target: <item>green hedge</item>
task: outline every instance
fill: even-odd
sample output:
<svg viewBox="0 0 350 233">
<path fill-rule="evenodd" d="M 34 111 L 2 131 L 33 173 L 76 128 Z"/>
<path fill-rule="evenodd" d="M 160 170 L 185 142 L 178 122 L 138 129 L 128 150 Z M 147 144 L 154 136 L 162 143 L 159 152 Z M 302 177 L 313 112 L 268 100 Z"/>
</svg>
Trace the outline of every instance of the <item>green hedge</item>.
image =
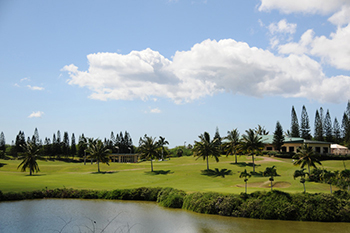
<svg viewBox="0 0 350 233">
<path fill-rule="evenodd" d="M 2 193 L 0 190 L 0 201 L 11 201 L 29 199 L 56 198 L 106 199 L 115 200 L 134 200 L 155 201 L 161 206 L 173 208 L 181 208 L 200 213 L 228 216 L 267 219 L 310 221 L 335 222 L 350 222 L 350 194 L 345 191 L 335 191 L 334 194 L 313 194 L 305 193 L 291 194 L 276 190 L 269 192 L 262 192 L 258 191 L 250 194 L 241 193 L 240 195 L 232 194 L 223 194 L 212 192 L 199 193 L 199 192 L 187 194 L 183 191 L 170 188 L 152 188 L 142 187 L 133 189 L 118 189 L 110 191 L 83 190 L 69 189 L 65 188 L 61 189 L 21 192 L 14 192 Z"/>
</svg>

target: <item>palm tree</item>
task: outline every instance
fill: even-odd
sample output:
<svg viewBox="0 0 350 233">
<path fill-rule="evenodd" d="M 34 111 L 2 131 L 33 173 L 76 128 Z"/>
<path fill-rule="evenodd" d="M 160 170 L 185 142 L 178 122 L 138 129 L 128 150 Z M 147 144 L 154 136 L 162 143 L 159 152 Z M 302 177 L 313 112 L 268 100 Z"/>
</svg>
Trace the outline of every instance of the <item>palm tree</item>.
<svg viewBox="0 0 350 233">
<path fill-rule="evenodd" d="M 228 131 L 228 135 L 223 139 L 228 140 L 223 143 L 223 146 L 225 153 L 226 151 L 226 156 L 231 155 L 235 155 L 235 164 L 237 164 L 237 154 L 239 142 L 239 131 L 236 129 L 235 129 L 231 131 Z"/>
<path fill-rule="evenodd" d="M 159 148 L 161 147 L 159 143 L 159 142 L 156 141 L 156 138 L 149 137 L 146 135 L 145 134 L 143 138 L 140 138 L 138 151 L 141 155 L 141 158 L 146 159 L 151 161 L 151 172 L 153 172 L 153 164 L 152 160 L 160 157 L 160 152 Z"/>
<path fill-rule="evenodd" d="M 251 174 L 249 174 L 246 170 L 245 168 L 244 172 L 241 172 L 239 178 L 244 178 L 245 186 L 245 193 L 247 193 L 247 184 L 248 178 L 252 177 L 251 176 Z"/>
<path fill-rule="evenodd" d="M 300 183 L 302 183 L 304 188 L 304 193 L 306 192 L 305 183 L 305 176 L 310 174 L 306 172 L 305 173 L 305 168 L 304 168 L 300 170 L 296 170 L 293 175 L 293 177 L 294 179 L 298 177 L 302 177 L 300 179 Z"/>
<path fill-rule="evenodd" d="M 89 139 L 89 143 L 87 151 L 88 152 L 90 153 L 89 157 L 92 159 L 96 159 L 98 166 L 98 171 L 100 174 L 100 168 L 99 164 L 100 162 L 105 163 L 108 165 L 109 165 L 109 156 L 107 156 L 111 153 L 107 146 L 100 140 L 98 139 Z"/>
<path fill-rule="evenodd" d="M 253 167 L 253 171 L 255 174 L 255 168 L 254 155 L 260 155 L 264 147 L 264 145 L 262 141 L 262 137 L 259 136 L 254 130 L 250 129 L 248 130 L 246 130 L 246 134 L 242 135 L 242 138 L 240 146 L 242 151 L 246 152 L 247 154 L 252 156 Z"/>
<path fill-rule="evenodd" d="M 26 171 L 27 167 L 29 170 L 29 175 L 31 176 L 34 171 L 36 172 L 40 171 L 38 164 L 36 160 L 38 159 L 42 159 L 39 154 L 38 155 L 39 150 L 35 144 L 31 142 L 29 142 L 20 147 L 24 148 L 23 149 L 24 153 L 23 160 L 19 165 L 17 168 L 17 169 L 22 166 L 21 170 L 22 172 Z"/>
<path fill-rule="evenodd" d="M 219 162 L 220 152 L 219 144 L 218 142 L 219 138 L 215 138 L 212 140 L 210 140 L 210 136 L 209 133 L 205 132 L 199 136 L 200 140 L 199 142 L 195 140 L 194 149 L 193 147 L 194 156 L 200 157 L 207 161 L 207 170 L 209 170 L 209 164 L 208 157 L 211 156 L 215 158 L 216 162 Z"/>
<path fill-rule="evenodd" d="M 324 170 L 322 175 L 322 179 L 324 182 L 329 184 L 330 186 L 330 191 L 332 194 L 332 182 L 336 179 L 338 175 L 338 171 L 330 171 Z"/>
<path fill-rule="evenodd" d="M 266 130 L 264 126 L 258 125 L 259 126 L 254 129 L 254 130 L 256 134 L 261 135 L 268 135 L 269 133 L 270 132 Z"/>
<path fill-rule="evenodd" d="M 298 159 L 292 164 L 297 165 L 301 165 L 301 169 L 302 167 L 303 169 L 306 164 L 308 167 L 308 172 L 310 175 L 310 166 L 316 168 L 316 163 L 320 165 L 322 165 L 320 161 L 318 160 L 317 156 L 313 151 L 311 147 L 304 143 L 302 147 L 298 149 L 297 153 L 293 156 L 294 159 Z"/>
<path fill-rule="evenodd" d="M 350 183 L 350 169 L 344 169 L 346 170 L 342 170 L 340 173 L 340 176 L 345 182 L 348 186 L 348 191 L 349 193 Z"/>
<path fill-rule="evenodd" d="M 165 138 L 161 136 L 158 138 L 160 138 L 158 142 L 160 147 L 162 150 L 161 157 L 163 161 L 164 148 L 164 144 L 165 145 L 169 144 L 169 142 L 165 140 Z"/>
<path fill-rule="evenodd" d="M 263 172 L 263 176 L 270 176 L 269 180 L 271 183 L 271 192 L 273 188 L 273 184 L 272 184 L 274 180 L 274 178 L 272 177 L 277 176 L 277 174 L 275 166 L 271 166 L 273 167 L 266 167 L 265 171 Z"/>
</svg>

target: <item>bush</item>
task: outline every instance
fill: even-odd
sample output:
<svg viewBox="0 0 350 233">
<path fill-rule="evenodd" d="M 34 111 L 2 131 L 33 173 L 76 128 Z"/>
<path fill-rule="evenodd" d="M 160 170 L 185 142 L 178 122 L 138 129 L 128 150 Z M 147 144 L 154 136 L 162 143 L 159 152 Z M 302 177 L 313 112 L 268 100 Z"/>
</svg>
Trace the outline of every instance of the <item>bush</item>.
<svg viewBox="0 0 350 233">
<path fill-rule="evenodd" d="M 183 207 L 183 209 L 185 209 L 200 213 L 211 214 L 217 214 L 216 207 L 215 209 L 215 204 L 218 196 L 220 196 L 220 194 L 216 193 L 208 192 L 210 193 L 203 193 L 197 192 L 186 196 L 184 200 Z"/>
<path fill-rule="evenodd" d="M 157 202 L 162 206 L 172 208 L 182 208 L 183 204 L 184 198 L 186 195 L 186 194 L 184 191 L 178 190 L 171 188 L 163 188 L 158 194 Z"/>
</svg>

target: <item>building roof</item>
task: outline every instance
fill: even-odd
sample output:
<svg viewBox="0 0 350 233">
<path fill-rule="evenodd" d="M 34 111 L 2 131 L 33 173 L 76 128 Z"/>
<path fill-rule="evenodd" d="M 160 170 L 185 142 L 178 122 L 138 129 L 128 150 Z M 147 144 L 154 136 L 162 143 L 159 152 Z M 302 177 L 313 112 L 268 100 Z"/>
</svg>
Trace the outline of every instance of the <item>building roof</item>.
<svg viewBox="0 0 350 233">
<path fill-rule="evenodd" d="M 285 136 L 284 142 L 285 144 L 290 143 L 298 143 L 315 144 L 331 144 L 330 142 L 318 141 L 308 140 L 302 139 L 304 138 L 295 137 L 291 137 Z M 262 138 L 263 143 L 268 144 L 273 144 L 273 139 L 274 135 L 260 135 Z"/>
<path fill-rule="evenodd" d="M 331 148 L 334 149 L 342 149 L 347 150 L 348 148 L 344 146 L 337 144 L 331 144 Z"/>
</svg>

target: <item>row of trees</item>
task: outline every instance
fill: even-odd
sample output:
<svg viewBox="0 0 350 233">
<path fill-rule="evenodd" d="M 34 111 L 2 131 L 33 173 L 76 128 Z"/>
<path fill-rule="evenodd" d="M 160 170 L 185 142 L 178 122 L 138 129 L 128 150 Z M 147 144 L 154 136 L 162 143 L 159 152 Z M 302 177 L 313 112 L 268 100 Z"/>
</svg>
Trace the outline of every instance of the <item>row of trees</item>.
<svg viewBox="0 0 350 233">
<path fill-rule="evenodd" d="M 324 141 L 338 143 L 342 143 L 350 147 L 350 102 L 348 102 L 346 109 L 343 115 L 342 120 L 341 126 L 336 116 L 333 122 L 328 108 L 325 114 L 323 108 L 317 109 L 315 114 L 314 129 L 314 133 L 312 138 L 309 117 L 305 106 L 302 107 L 300 126 L 298 119 L 294 106 L 292 106 L 291 115 L 291 126 L 290 131 L 287 131 L 288 136 L 295 137 L 301 137 L 308 140 L 313 139 L 319 141 Z"/>
</svg>

